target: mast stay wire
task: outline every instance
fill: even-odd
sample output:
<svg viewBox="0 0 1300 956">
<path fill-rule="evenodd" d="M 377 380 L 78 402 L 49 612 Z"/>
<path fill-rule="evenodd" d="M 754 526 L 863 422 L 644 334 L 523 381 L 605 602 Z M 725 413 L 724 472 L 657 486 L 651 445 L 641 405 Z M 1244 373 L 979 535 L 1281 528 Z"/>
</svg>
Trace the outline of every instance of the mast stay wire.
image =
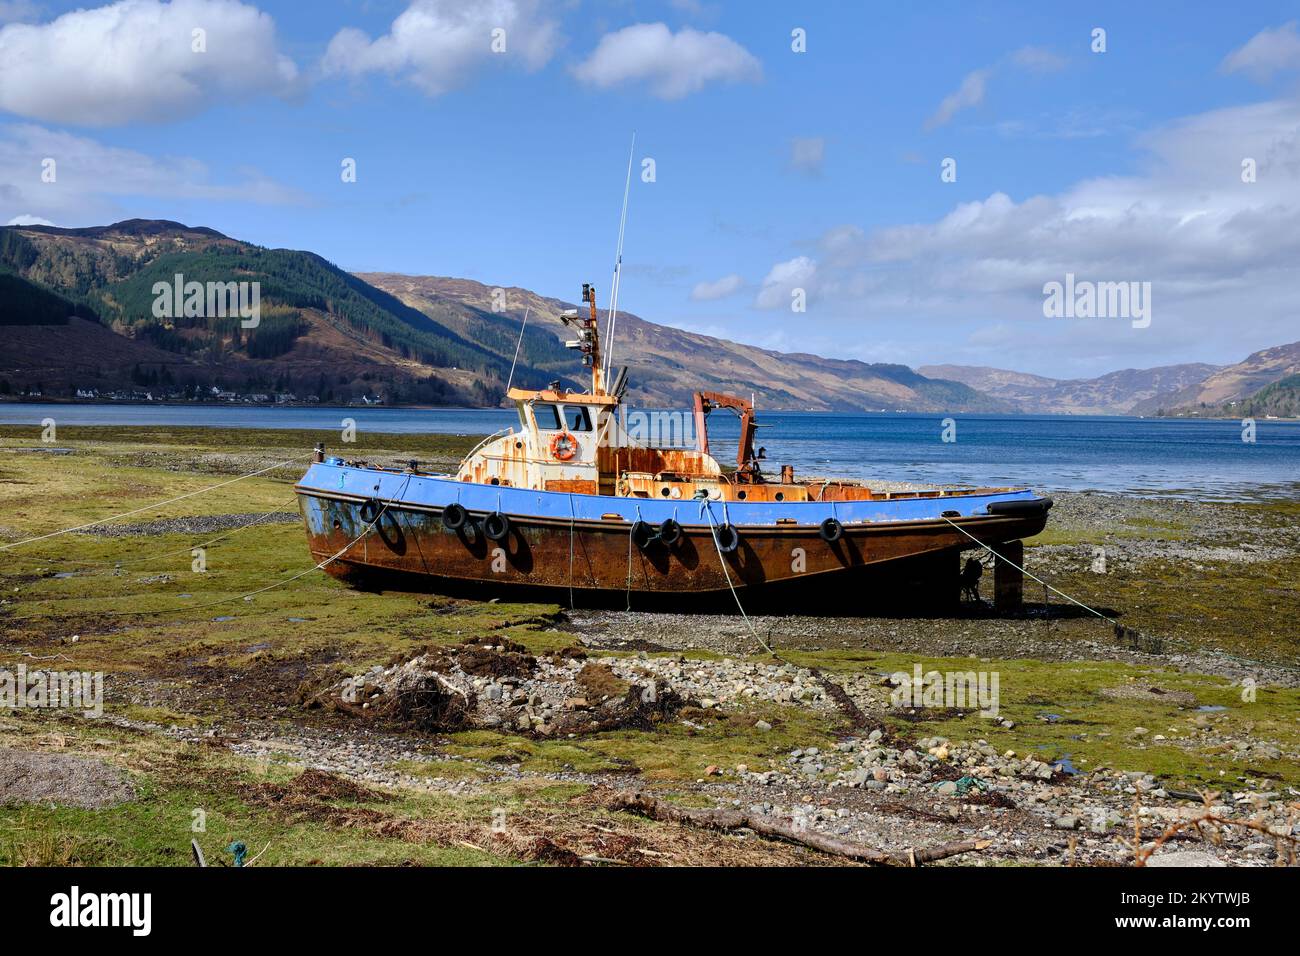
<svg viewBox="0 0 1300 956">
<path fill-rule="evenodd" d="M 616 326 L 619 292 L 621 284 L 621 268 L 630 189 L 630 181 L 635 148 L 636 133 L 633 131 L 626 174 L 624 195 L 617 240 L 616 258 L 611 286 L 611 304 L 609 312 L 605 339 L 603 376 L 607 379 L 612 366 L 613 339 Z"/>
</svg>

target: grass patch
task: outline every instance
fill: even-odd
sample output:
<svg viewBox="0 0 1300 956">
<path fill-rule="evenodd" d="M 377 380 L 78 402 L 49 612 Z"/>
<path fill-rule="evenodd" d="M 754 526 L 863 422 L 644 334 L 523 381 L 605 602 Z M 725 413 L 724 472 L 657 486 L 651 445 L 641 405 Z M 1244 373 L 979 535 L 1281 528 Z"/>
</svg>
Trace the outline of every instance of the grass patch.
<svg viewBox="0 0 1300 956">
<path fill-rule="evenodd" d="M 1138 516 L 1127 516 L 1119 526 L 1105 529 L 1095 528 L 1060 527 L 1049 524 L 1042 532 L 1026 541 L 1026 547 L 1081 545 L 1102 545 L 1108 542 L 1153 540 L 1170 541 L 1191 540 L 1194 536 L 1188 525 L 1181 522 L 1170 522 Z"/>
<path fill-rule="evenodd" d="M 447 751 L 478 761 L 518 764 L 522 770 L 538 772 L 638 773 L 651 780 L 693 780 L 703 777 L 711 764 L 731 773 L 739 763 L 757 772 L 783 762 L 789 751 L 797 747 L 832 745 L 843 725 L 837 716 L 790 707 L 758 705 L 739 712 L 722 712 L 691 727 L 680 721 L 658 725 L 654 731 L 620 730 L 561 740 L 539 739 L 487 731 L 468 731 L 449 736 Z M 762 731 L 754 725 L 761 718 L 772 725 L 772 730 Z"/>
<path fill-rule="evenodd" d="M 169 675 L 191 671 L 282 671 L 288 683 L 293 673 L 326 661 L 355 672 L 421 648 L 493 633 L 524 645 L 534 654 L 554 652 L 574 641 L 551 626 L 557 606 L 453 601 L 417 594 L 360 592 L 317 572 L 295 577 L 312 566 L 301 524 L 259 524 L 241 531 L 118 537 L 66 534 L 16 548 L 0 556 L 0 655 L 7 644 L 42 655 L 57 651 L 79 669 Z M 12 454 L 1 458 L 11 478 L 0 485 L 0 540 L 47 533 L 195 491 L 259 467 L 249 453 L 309 453 L 312 443 L 328 436 L 316 432 L 140 427 L 67 427 L 59 430 L 59 446 L 73 448 L 72 455 Z M 297 511 L 292 485 L 303 468 L 250 479 L 125 519 L 133 524 L 186 515 Z M 414 455 L 419 448 L 457 454 L 473 443 L 472 437 L 361 434 L 348 453 Z M 0 438 L 13 445 L 39 446 L 39 429 L 11 425 L 0 429 Z M 137 719 L 183 724 L 182 715 L 136 713 Z M 193 571 L 191 548 L 206 548 L 206 571 Z M 205 717 L 222 711 L 219 699 L 201 696 Z M 293 689 L 278 688 L 282 699 Z"/>
<path fill-rule="evenodd" d="M 246 450 L 297 449 L 308 454 L 316 443 L 325 443 L 327 447 L 350 457 L 358 453 L 393 452 L 409 453 L 423 460 L 460 459 L 478 443 L 480 436 L 393 433 L 357 430 L 354 442 L 342 444 L 339 429 L 233 429 L 211 426 L 139 425 L 62 425 L 57 428 L 55 444 L 60 446 L 114 448 L 142 447 L 159 451 L 207 449 L 225 451 L 235 448 Z M 0 441 L 7 445 L 41 445 L 41 426 L 0 424 Z M 346 409 L 340 409 L 340 418 L 347 416 Z"/>
<path fill-rule="evenodd" d="M 1144 770 L 1181 786 L 1231 787 L 1248 780 L 1300 786 L 1300 766 L 1284 757 L 1300 750 L 1300 690 L 1258 687 L 1254 701 L 1244 701 L 1242 688 L 1225 679 L 1110 662 L 1055 663 L 1024 659 L 982 661 L 974 658 L 940 658 L 852 651 L 788 651 L 787 655 L 795 664 L 820 666 L 830 673 L 911 673 L 918 662 L 924 670 L 998 673 L 999 717 L 1014 722 L 1011 730 L 978 715 L 972 703 L 963 716 L 913 722 L 892 719 L 902 736 L 916 738 L 939 735 L 956 740 L 986 740 L 997 748 L 1048 760 L 1068 753 L 1080 770 Z M 1283 759 L 1245 758 L 1224 740 L 1273 741 L 1281 747 Z M 1206 712 L 1195 709 L 1201 705 L 1225 707 L 1224 711 Z M 890 688 L 880 687 L 878 700 L 887 704 Z"/>
<path fill-rule="evenodd" d="M 239 840 L 248 845 L 250 857 L 270 845 L 262 859 L 263 865 L 476 865 L 510 863 L 505 857 L 456 845 L 442 846 L 383 837 L 340 819 L 298 818 L 275 811 L 273 803 L 257 798 L 263 788 L 294 780 L 299 769 L 244 759 L 221 749 L 174 741 L 161 737 L 63 719 L 62 750 L 109 761 L 131 771 L 137 798 L 114 807 L 96 810 L 28 805 L 0 806 L 0 865 L 191 865 L 190 838 L 198 839 L 211 866 L 231 859 L 224 849 Z M 407 792 L 401 800 L 374 803 L 331 800 L 340 811 L 378 809 L 400 819 L 490 821 L 492 808 L 503 796 L 487 794 L 473 800 Z M 0 728 L 0 746 L 32 740 L 16 730 L 31 722 L 19 720 Z M 203 831 L 192 829 L 201 818 Z"/>
</svg>

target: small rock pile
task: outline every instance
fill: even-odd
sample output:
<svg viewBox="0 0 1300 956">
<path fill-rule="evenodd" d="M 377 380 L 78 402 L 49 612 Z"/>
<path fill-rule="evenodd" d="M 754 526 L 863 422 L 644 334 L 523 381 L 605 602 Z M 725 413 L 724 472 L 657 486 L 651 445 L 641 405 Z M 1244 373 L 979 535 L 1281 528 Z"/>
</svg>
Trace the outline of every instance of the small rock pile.
<svg viewBox="0 0 1300 956">
<path fill-rule="evenodd" d="M 794 749 L 786 759 L 785 766 L 751 774 L 746 767 L 745 779 L 765 785 L 795 785 L 845 787 L 899 793 L 930 785 L 939 795 L 957 795 L 974 790 L 1033 790 L 1039 783 L 1060 781 L 1069 776 L 1060 764 L 1029 757 L 1017 757 L 1013 751 L 1000 752 L 983 740 L 973 743 L 955 743 L 941 737 L 921 738 L 913 746 L 889 741 L 879 728 L 865 737 L 855 737 L 839 742 L 832 751 L 813 747 Z"/>
<path fill-rule="evenodd" d="M 306 700 L 307 706 L 326 706 L 349 713 L 379 717 L 434 732 L 474 728 L 495 729 L 547 736 L 580 734 L 658 720 L 674 714 L 690 701 L 669 684 L 646 672 L 619 672 L 605 664 L 587 660 L 582 652 L 537 658 L 513 642 L 479 638 L 451 648 L 435 648 L 389 666 L 376 665 L 363 673 L 348 677 Z"/>
<path fill-rule="evenodd" d="M 581 649 L 567 649 L 553 656 L 534 657 L 522 646 L 504 639 L 478 638 L 450 648 L 433 648 L 401 662 L 374 666 L 306 698 L 307 705 L 391 718 L 432 731 L 470 728 L 499 729 L 547 736 L 585 733 L 673 714 L 686 704 L 705 709 L 734 710 L 753 700 L 796 705 L 826 711 L 835 707 L 811 671 L 796 666 L 731 660 L 696 660 L 679 657 L 622 656 L 590 661 Z"/>
<path fill-rule="evenodd" d="M 752 772 L 743 765 L 736 768 L 738 778 L 747 783 L 798 791 L 850 788 L 889 794 L 951 798 L 954 812 L 962 801 L 1022 809 L 1043 819 L 1049 827 L 1104 836 L 1132 826 L 1135 805 L 1145 833 L 1158 833 L 1166 827 L 1210 813 L 1227 820 L 1252 823 L 1263 829 L 1230 828 L 1228 842 L 1240 853 L 1274 859 L 1278 852 L 1278 838 L 1300 837 L 1300 807 L 1277 792 L 1243 791 L 1223 794 L 1209 807 L 1191 794 L 1165 790 L 1152 774 L 1140 771 L 1101 771 L 1088 775 L 1088 787 L 1080 787 L 1067 761 L 1046 761 L 1011 751 L 999 752 L 985 741 L 955 742 L 942 737 L 921 738 L 911 745 L 891 740 L 878 729 L 866 736 L 846 739 L 831 749 L 809 747 L 792 750 L 782 764 L 766 771 Z"/>
<path fill-rule="evenodd" d="M 698 698 L 702 707 L 739 705 L 745 701 L 755 700 L 798 705 L 825 711 L 834 709 L 823 688 L 811 671 L 788 664 L 765 664 L 727 658 L 712 660 L 694 660 L 683 656 L 651 657 L 643 652 L 635 657 L 614 658 L 611 662 L 616 673 L 628 680 L 635 679 L 637 675 L 650 675 L 668 682 L 680 692 Z"/>
</svg>

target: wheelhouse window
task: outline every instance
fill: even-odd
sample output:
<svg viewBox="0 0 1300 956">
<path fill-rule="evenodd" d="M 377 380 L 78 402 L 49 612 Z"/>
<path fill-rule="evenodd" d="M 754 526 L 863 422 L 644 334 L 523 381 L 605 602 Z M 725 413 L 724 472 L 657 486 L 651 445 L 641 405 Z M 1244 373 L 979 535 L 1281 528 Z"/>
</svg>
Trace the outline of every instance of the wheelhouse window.
<svg viewBox="0 0 1300 956">
<path fill-rule="evenodd" d="M 551 404 L 535 403 L 532 407 L 535 420 L 538 428 L 542 430 L 561 430 L 561 425 L 558 411 L 556 406 Z"/>
<path fill-rule="evenodd" d="M 591 431 L 592 427 L 588 408 L 584 406 L 564 405 L 564 414 L 567 426 L 570 431 L 579 431 L 584 432 Z"/>
</svg>

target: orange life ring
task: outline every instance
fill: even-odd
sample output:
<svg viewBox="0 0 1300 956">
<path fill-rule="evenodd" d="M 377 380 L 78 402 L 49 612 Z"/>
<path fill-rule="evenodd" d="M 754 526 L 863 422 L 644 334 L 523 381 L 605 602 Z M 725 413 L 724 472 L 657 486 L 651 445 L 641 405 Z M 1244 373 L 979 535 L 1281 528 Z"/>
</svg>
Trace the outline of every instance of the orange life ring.
<svg viewBox="0 0 1300 956">
<path fill-rule="evenodd" d="M 577 439 L 572 435 L 566 432 L 561 432 L 553 437 L 550 444 L 550 454 L 559 461 L 567 461 L 573 458 L 578 449 Z"/>
</svg>

